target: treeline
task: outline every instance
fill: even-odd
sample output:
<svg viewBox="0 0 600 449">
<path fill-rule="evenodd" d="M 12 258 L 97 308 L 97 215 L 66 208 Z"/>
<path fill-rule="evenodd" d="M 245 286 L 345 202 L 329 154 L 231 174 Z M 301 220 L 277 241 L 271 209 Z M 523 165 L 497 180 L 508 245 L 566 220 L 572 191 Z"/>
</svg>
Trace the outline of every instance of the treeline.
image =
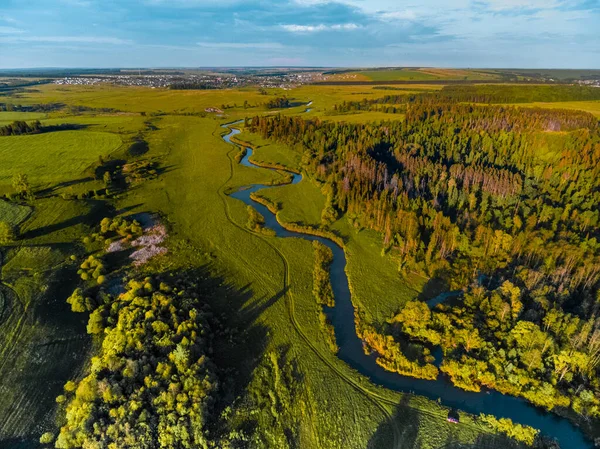
<svg viewBox="0 0 600 449">
<path fill-rule="evenodd" d="M 5 103 L 0 103 L 0 112 L 50 112 L 59 110 L 65 107 L 65 104 L 61 103 L 48 103 L 44 104 L 22 105 L 13 104 Z"/>
<path fill-rule="evenodd" d="M 547 131 L 570 131 L 585 128 L 595 132 L 598 128 L 598 119 L 590 113 L 583 111 L 560 109 L 528 108 L 521 108 L 506 106 L 481 106 L 458 103 L 441 103 L 435 104 L 422 103 L 411 105 L 411 113 L 406 117 L 413 124 L 430 121 L 434 124 L 453 126 L 462 129 L 467 128 L 473 130 L 494 133 L 502 131 L 525 132 L 534 130 Z"/>
<path fill-rule="evenodd" d="M 15 121 L 10 124 L 0 127 L 0 136 L 11 136 L 18 135 L 33 134 L 38 133 L 42 131 L 42 124 L 37 120 L 28 124 L 24 121 Z"/>
<path fill-rule="evenodd" d="M 505 434 L 510 437 L 522 442 L 532 447 L 539 435 L 539 430 L 535 429 L 531 427 L 515 423 L 510 418 L 501 418 L 499 419 L 492 415 L 480 414 L 480 420 L 488 425 L 494 430 Z"/>
<path fill-rule="evenodd" d="M 439 94 L 428 94 L 442 101 L 448 100 L 462 102 L 483 103 L 518 103 L 541 102 L 586 101 L 600 100 L 600 89 L 591 86 L 577 85 L 505 85 L 483 84 L 475 84 L 473 85 L 452 85 L 444 86 Z"/>
<path fill-rule="evenodd" d="M 357 228 L 368 228 L 381 232 L 385 252 L 396 259 L 401 275 L 412 272 L 445 279 L 453 289 L 464 288 L 484 273 L 491 285 L 477 296 L 494 302 L 496 321 L 501 321 L 504 330 L 495 327 L 494 320 L 484 319 L 485 306 L 479 303 L 469 308 L 462 303 L 459 311 L 441 309 L 421 322 L 438 324 L 399 326 L 407 338 L 447 348 L 442 369 L 461 387 L 471 389 L 489 387 L 525 397 L 546 408 L 568 404 L 581 413 L 597 415 L 598 377 L 594 336 L 600 324 L 600 222 L 600 136 L 594 118 L 580 112 L 422 102 L 408 107 L 405 120 L 375 124 L 330 123 L 285 116 L 255 117 L 250 123 L 251 130 L 271 139 L 299 147 L 303 152 L 304 169 L 327 191 L 326 203 L 336 217 L 342 214 Z M 407 363 L 393 336 L 383 335 L 363 323 L 362 337 L 390 370 L 430 377 L 435 372 Z M 533 350 L 517 334 L 537 339 L 537 327 L 548 334 L 550 343 Z M 551 333 L 544 323 L 559 314 L 569 334 Z M 324 218 L 323 229 L 332 221 Z M 561 129 L 563 133 L 553 133 L 548 130 Z M 464 303 L 474 300 L 467 294 Z"/>
<path fill-rule="evenodd" d="M 274 109 L 287 108 L 291 105 L 290 101 L 287 97 L 283 96 L 284 97 L 277 97 L 272 99 L 265 103 L 265 106 L 269 109 Z"/>
<path fill-rule="evenodd" d="M 366 99 L 366 98 L 361 101 L 344 101 L 340 104 L 335 104 L 332 114 L 341 113 L 345 113 L 353 111 L 376 111 L 388 113 L 406 113 L 406 105 L 401 104 L 397 105 L 389 105 L 379 99 Z M 401 102 L 405 101 L 404 97 Z"/>
<path fill-rule="evenodd" d="M 313 294 L 319 306 L 319 321 L 321 329 L 328 344 L 333 353 L 337 353 L 339 349 L 335 336 L 335 330 L 322 307 L 335 307 L 335 300 L 330 280 L 330 268 L 333 261 L 333 253 L 331 249 L 317 240 L 313 240 L 314 263 L 313 276 Z"/>
<path fill-rule="evenodd" d="M 207 90 L 218 89 L 218 86 L 208 83 L 192 81 L 184 81 L 180 82 L 175 82 L 169 85 L 169 88 L 173 90 Z"/>
<path fill-rule="evenodd" d="M 487 132 L 540 130 L 545 131 L 570 131 L 581 128 L 587 128 L 595 131 L 598 127 L 598 119 L 589 112 L 564 109 L 522 108 L 507 106 L 489 106 L 468 104 L 453 102 L 437 102 L 425 101 L 423 97 L 400 96 L 386 96 L 376 99 L 364 99 L 360 101 L 345 101 L 338 105 L 334 105 L 333 113 L 344 113 L 354 111 L 379 111 L 389 113 L 407 113 L 409 108 L 411 112 L 408 118 L 414 121 L 424 121 L 431 118 L 445 124 L 487 131 Z"/>
<path fill-rule="evenodd" d="M 313 293 L 319 304 L 329 307 L 335 307 L 335 302 L 329 275 L 330 266 L 333 261 L 333 254 L 330 248 L 323 244 L 315 240 L 313 242 L 314 255 L 315 259 L 313 274 Z"/>
</svg>

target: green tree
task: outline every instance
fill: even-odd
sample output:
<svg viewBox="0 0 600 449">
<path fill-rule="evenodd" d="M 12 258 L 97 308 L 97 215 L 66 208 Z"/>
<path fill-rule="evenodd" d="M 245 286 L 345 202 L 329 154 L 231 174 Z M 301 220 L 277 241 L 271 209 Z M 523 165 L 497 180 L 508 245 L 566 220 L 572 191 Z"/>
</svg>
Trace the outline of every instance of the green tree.
<svg viewBox="0 0 600 449">
<path fill-rule="evenodd" d="M 106 188 L 110 187 L 110 186 L 112 182 L 112 177 L 110 172 L 108 171 L 106 171 L 103 176 L 103 181 Z"/>
<path fill-rule="evenodd" d="M 71 311 L 80 313 L 87 311 L 86 303 L 86 299 L 83 294 L 83 290 L 80 288 L 76 288 L 72 294 L 68 299 L 67 297 L 67 301 L 71 306 Z"/>
<path fill-rule="evenodd" d="M 12 185 L 15 190 L 19 195 L 30 196 L 32 192 L 31 191 L 31 187 L 27 175 L 22 173 L 18 173 L 13 176 L 12 181 Z"/>
<path fill-rule="evenodd" d="M 88 321 L 87 328 L 87 332 L 94 335 L 102 333 L 104 329 L 104 320 L 102 314 L 102 308 L 98 308 L 91 313 Z"/>
<path fill-rule="evenodd" d="M 54 440 L 54 434 L 51 432 L 44 432 L 46 433 L 42 434 L 39 440 L 40 443 L 43 444 L 51 444 Z"/>
<path fill-rule="evenodd" d="M 0 244 L 4 244 L 11 243 L 15 241 L 17 237 L 14 227 L 8 223 L 4 221 L 0 221 Z"/>
</svg>

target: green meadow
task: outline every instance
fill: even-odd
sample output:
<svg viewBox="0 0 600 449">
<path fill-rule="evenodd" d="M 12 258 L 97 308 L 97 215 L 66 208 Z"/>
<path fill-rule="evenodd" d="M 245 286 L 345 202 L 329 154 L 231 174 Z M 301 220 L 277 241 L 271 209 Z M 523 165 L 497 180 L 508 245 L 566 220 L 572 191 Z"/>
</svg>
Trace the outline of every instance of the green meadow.
<svg viewBox="0 0 600 449">
<path fill-rule="evenodd" d="M 82 174 L 85 168 L 100 157 L 106 157 L 120 147 L 122 143 L 121 138 L 115 134 L 103 132 L 59 131 L 34 135 L 11 136 L 0 138 L 0 158 L 3 162 L 0 172 L 0 183 L 8 184 L 13 175 L 17 173 L 29 174 L 40 184 L 49 184 L 53 182 L 71 180 Z"/>
</svg>

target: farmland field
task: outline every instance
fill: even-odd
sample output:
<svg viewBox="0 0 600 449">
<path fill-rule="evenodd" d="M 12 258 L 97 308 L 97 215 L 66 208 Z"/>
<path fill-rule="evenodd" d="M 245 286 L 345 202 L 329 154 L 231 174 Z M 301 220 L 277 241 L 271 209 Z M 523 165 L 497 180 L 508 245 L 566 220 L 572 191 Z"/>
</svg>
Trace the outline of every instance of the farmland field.
<svg viewBox="0 0 600 449">
<path fill-rule="evenodd" d="M 489 72 L 481 72 L 470 70 L 451 69 L 429 68 L 420 68 L 414 69 L 407 68 L 403 69 L 392 69 L 364 70 L 353 72 L 345 72 L 331 76 L 331 80 L 350 81 L 412 81 L 417 82 L 421 81 L 442 80 L 492 80 L 498 78 L 496 74 Z"/>
</svg>

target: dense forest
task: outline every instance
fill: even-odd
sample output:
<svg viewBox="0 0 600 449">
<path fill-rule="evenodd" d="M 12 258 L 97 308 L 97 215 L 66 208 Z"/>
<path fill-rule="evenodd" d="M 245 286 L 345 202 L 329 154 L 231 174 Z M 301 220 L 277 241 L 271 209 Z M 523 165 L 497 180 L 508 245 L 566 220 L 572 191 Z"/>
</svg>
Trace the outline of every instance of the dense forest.
<svg viewBox="0 0 600 449">
<path fill-rule="evenodd" d="M 465 86 L 453 85 L 447 85 L 437 92 L 429 92 L 413 93 L 407 92 L 370 99 L 365 98 L 359 101 L 347 101 L 334 105 L 333 113 L 343 113 L 353 111 L 380 111 L 390 113 L 405 113 L 409 104 L 427 104 L 431 105 L 465 103 L 474 104 L 528 103 L 535 102 L 555 102 L 600 100 L 600 89 L 589 86 L 567 85 L 535 85 L 531 86 L 513 85 L 507 85 L 500 87 L 496 85 L 469 85 Z M 577 114 L 577 111 L 565 111 L 572 113 Z M 516 118 L 514 122 L 520 122 Z"/>
<path fill-rule="evenodd" d="M 545 86 L 507 86 L 505 90 L 486 86 L 453 86 L 444 89 L 434 101 L 434 94 L 424 94 L 412 101 L 398 101 L 407 96 L 387 97 L 388 103 L 405 103 L 406 120 L 369 124 L 332 123 L 284 116 L 256 117 L 246 123 L 253 132 L 302 149 L 304 168 L 327 195 L 326 209 L 345 216 L 355 227 L 372 229 L 382 233 L 383 251 L 397 260 L 400 276 L 413 272 L 446 281 L 451 289 L 463 289 L 463 294 L 431 311 L 423 302 L 411 302 L 385 323 L 367 323 L 357 310 L 357 329 L 368 349 L 378 354 L 378 363 L 391 370 L 429 379 L 438 376 L 429 351 L 440 345 L 445 356 L 439 368 L 459 387 L 473 391 L 486 387 L 522 397 L 549 409 L 562 405 L 584 415 L 600 417 L 600 383 L 597 376 L 600 357 L 600 216 L 600 136 L 597 119 L 587 112 L 485 105 L 464 105 L 462 100 L 492 103 L 508 97 L 512 103 L 542 95 L 546 99 L 586 99 L 600 93 L 576 86 L 560 86 L 548 97 Z M 422 355 L 409 360 L 401 349 L 408 344 L 422 346 Z M 324 229 L 331 221 L 323 217 Z"/>
</svg>

